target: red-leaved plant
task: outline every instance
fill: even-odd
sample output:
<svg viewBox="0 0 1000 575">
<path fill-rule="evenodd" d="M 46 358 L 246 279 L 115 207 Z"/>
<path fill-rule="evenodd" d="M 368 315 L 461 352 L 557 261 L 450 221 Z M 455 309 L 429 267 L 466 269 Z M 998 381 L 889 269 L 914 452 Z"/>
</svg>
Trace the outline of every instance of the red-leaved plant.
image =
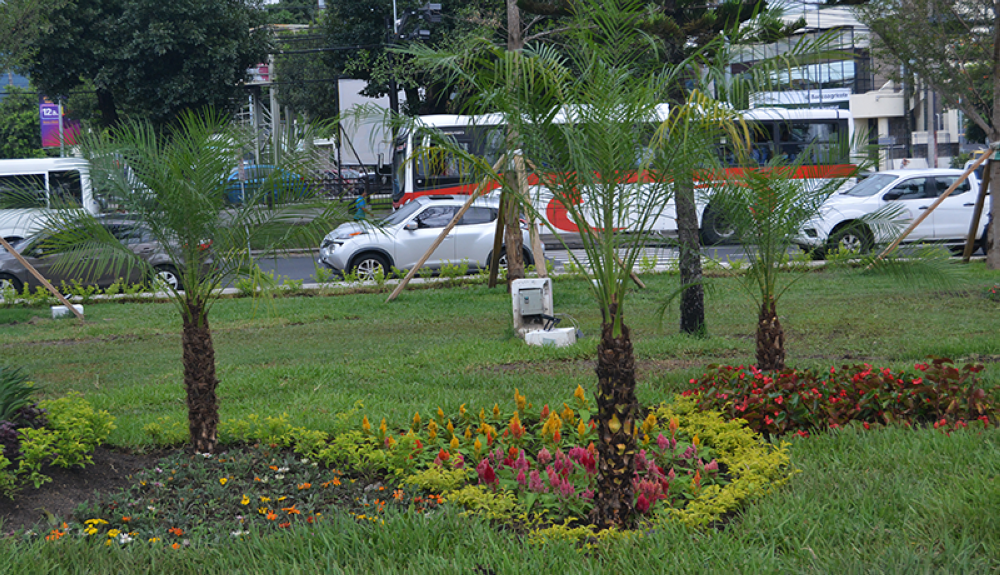
<svg viewBox="0 0 1000 575">
<path fill-rule="evenodd" d="M 949 358 L 931 358 L 931 362 L 914 364 L 915 373 L 873 367 L 869 364 L 847 365 L 830 369 L 828 373 L 789 369 L 765 373 L 753 367 L 711 365 L 702 377 L 690 380 L 694 387 L 683 395 L 697 395 L 699 408 L 706 410 L 716 410 L 731 418 L 743 418 L 750 427 L 766 436 L 794 433 L 807 436 L 813 430 L 843 426 L 852 421 L 860 421 L 866 428 L 873 424 L 933 425 L 937 427 L 961 427 L 977 419 L 987 426 L 997 422 L 997 412 L 981 385 L 978 373 L 983 369 L 982 365 L 967 364 L 957 369 Z"/>
</svg>

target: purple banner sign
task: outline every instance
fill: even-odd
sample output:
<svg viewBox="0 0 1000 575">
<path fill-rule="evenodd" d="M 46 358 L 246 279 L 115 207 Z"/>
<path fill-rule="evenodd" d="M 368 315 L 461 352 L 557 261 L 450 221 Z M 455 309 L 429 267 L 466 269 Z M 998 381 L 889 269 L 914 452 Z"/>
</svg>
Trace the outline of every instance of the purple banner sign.
<svg viewBox="0 0 1000 575">
<path fill-rule="evenodd" d="M 60 105 L 42 95 L 39 102 L 39 111 L 41 127 L 41 135 L 42 147 L 60 147 Z M 74 145 L 81 126 L 78 121 L 74 121 L 64 116 L 62 124 L 62 138 L 66 145 Z"/>
</svg>

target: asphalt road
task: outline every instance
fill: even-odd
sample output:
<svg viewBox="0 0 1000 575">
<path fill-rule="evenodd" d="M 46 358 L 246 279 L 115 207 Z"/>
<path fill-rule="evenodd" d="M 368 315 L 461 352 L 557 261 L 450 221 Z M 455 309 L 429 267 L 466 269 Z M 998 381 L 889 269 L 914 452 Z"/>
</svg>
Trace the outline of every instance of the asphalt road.
<svg viewBox="0 0 1000 575">
<path fill-rule="evenodd" d="M 294 280 L 304 280 L 308 283 L 315 282 L 316 267 L 320 265 L 315 261 L 318 256 L 318 250 L 310 254 L 300 254 L 262 258 L 258 260 L 258 264 L 264 272 L 275 272 L 277 276 L 282 276 Z M 743 252 L 740 245 L 720 245 L 701 249 L 703 256 L 723 262 L 735 261 L 743 258 Z M 664 265 L 671 261 L 675 261 L 678 256 L 676 248 L 668 247 L 651 247 L 646 249 L 646 262 L 651 263 L 655 261 L 657 265 Z M 572 261 L 570 253 L 563 249 L 550 249 L 546 248 L 546 258 L 553 262 L 555 271 L 561 271 L 568 262 Z M 575 256 L 585 263 L 586 259 L 583 250 L 571 250 Z"/>
</svg>

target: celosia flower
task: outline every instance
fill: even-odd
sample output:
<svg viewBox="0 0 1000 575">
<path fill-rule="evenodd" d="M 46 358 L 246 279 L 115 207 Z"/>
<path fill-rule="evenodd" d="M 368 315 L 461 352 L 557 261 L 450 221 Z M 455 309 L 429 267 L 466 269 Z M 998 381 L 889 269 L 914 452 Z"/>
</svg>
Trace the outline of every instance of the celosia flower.
<svg viewBox="0 0 1000 575">
<path fill-rule="evenodd" d="M 681 455 L 681 458 L 686 459 L 690 459 L 695 456 L 696 451 L 693 445 L 687 448 Z"/>
<path fill-rule="evenodd" d="M 559 489 L 560 495 L 566 498 L 570 497 L 575 496 L 575 488 L 573 484 L 569 480 L 564 480 L 560 485 Z"/>
<path fill-rule="evenodd" d="M 658 435 L 656 441 L 657 445 L 661 452 L 666 450 L 669 445 L 669 441 L 662 433 Z"/>
<path fill-rule="evenodd" d="M 578 436 L 582 439 L 586 434 L 587 430 L 587 428 L 585 422 L 581 419 L 577 427 Z"/>
<path fill-rule="evenodd" d="M 636 510 L 641 513 L 646 513 L 649 509 L 650 503 L 644 494 L 640 494 L 637 500 L 636 505 Z"/>
<path fill-rule="evenodd" d="M 371 432 L 371 425 L 366 415 L 365 417 L 364 415 L 362 425 L 362 429 L 365 434 L 367 434 Z"/>
<path fill-rule="evenodd" d="M 497 403 L 494 404 L 492 411 L 494 419 L 499 419 L 501 413 L 499 407 Z"/>
<path fill-rule="evenodd" d="M 523 411 L 526 406 L 526 397 L 520 394 L 517 388 L 515 388 L 515 402 L 518 411 Z"/>
<path fill-rule="evenodd" d="M 581 402 L 585 402 L 586 400 L 584 390 L 579 384 L 574 392 L 574 397 Z"/>
<path fill-rule="evenodd" d="M 537 454 L 537 461 L 540 466 L 545 466 L 549 464 L 552 460 L 552 455 L 547 449 L 543 447 Z"/>
<path fill-rule="evenodd" d="M 516 478 L 517 483 L 523 487 L 527 487 L 527 480 L 524 469 L 520 469 Z"/>
<path fill-rule="evenodd" d="M 464 456 L 460 453 L 456 453 L 452 460 L 452 467 L 455 469 L 463 469 L 465 464 L 464 460 Z"/>
<path fill-rule="evenodd" d="M 718 471 L 719 467 L 718 462 L 713 458 L 709 463 L 704 466 L 705 472 L 711 472 Z"/>
<path fill-rule="evenodd" d="M 413 417 L 411 428 L 411 429 L 415 431 L 419 429 L 420 428 L 421 418 L 419 414 L 419 412 L 416 412 Z"/>
<path fill-rule="evenodd" d="M 530 491 L 538 493 L 547 493 L 548 489 L 543 483 L 538 470 L 532 470 L 529 475 L 528 487 Z"/>
</svg>

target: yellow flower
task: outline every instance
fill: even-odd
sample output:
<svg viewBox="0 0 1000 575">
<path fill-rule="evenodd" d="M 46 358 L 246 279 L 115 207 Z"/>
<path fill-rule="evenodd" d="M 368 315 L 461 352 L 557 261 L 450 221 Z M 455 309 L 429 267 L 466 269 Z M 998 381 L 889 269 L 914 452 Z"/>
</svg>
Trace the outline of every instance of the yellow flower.
<svg viewBox="0 0 1000 575">
<path fill-rule="evenodd" d="M 467 426 L 464 435 L 466 439 L 471 439 L 472 435 L 472 432 L 471 427 Z"/>
<path fill-rule="evenodd" d="M 153 537 L 149 539 L 148 538 L 148 542 L 153 543 L 160 541 L 160 538 L 158 537 Z"/>
<path fill-rule="evenodd" d="M 457 436 L 453 436 L 450 443 L 450 448 L 451 446 L 452 450 L 456 450 L 459 448 L 460 444 L 458 439 Z"/>
<path fill-rule="evenodd" d="M 250 500 L 248 496 L 244 494 L 241 500 L 241 504 L 244 505 L 248 505 L 250 502 Z"/>
<path fill-rule="evenodd" d="M 381 434 L 384 436 L 387 432 L 387 427 L 385 418 L 382 418 L 379 429 Z"/>
<path fill-rule="evenodd" d="M 453 424 L 449 418 L 446 427 L 450 435 L 454 436 L 454 431 L 455 429 Z"/>
<path fill-rule="evenodd" d="M 114 538 L 118 536 L 121 532 L 117 529 L 110 529 L 107 534 L 109 538 Z"/>
<path fill-rule="evenodd" d="M 520 394 L 518 389 L 515 387 L 515 401 L 518 411 L 522 411 L 525 410 L 526 402 L 526 396 Z"/>
<path fill-rule="evenodd" d="M 647 434 L 651 433 L 657 424 L 657 420 L 654 413 L 650 412 L 649 414 L 642 424 L 642 428 L 643 432 Z"/>
<path fill-rule="evenodd" d="M 93 535 L 97 533 L 98 531 L 96 527 L 91 526 L 84 528 L 84 532 L 88 535 Z"/>
<path fill-rule="evenodd" d="M 101 524 L 105 524 L 109 523 L 106 520 L 98 518 L 94 518 L 96 519 L 90 519 L 86 521 L 85 520 L 85 524 L 94 525 Z"/>
<path fill-rule="evenodd" d="M 584 395 L 584 390 L 581 385 L 578 385 L 574 393 L 574 397 L 581 402 L 586 402 L 585 393 Z"/>
<path fill-rule="evenodd" d="M 459 411 L 460 415 L 463 416 L 464 416 L 466 412 L 466 408 L 464 403 L 460 406 Z"/>
<path fill-rule="evenodd" d="M 428 439 L 432 440 L 436 439 L 438 427 L 435 421 L 433 420 L 428 422 L 427 430 L 428 428 Z"/>
<path fill-rule="evenodd" d="M 443 421 L 444 419 L 444 415 L 445 415 L 441 407 L 439 407 L 437 411 L 437 413 L 439 421 Z"/>
<path fill-rule="evenodd" d="M 500 411 L 499 407 L 497 403 L 496 402 L 492 410 L 494 419 L 499 419 L 500 417 Z"/>
<path fill-rule="evenodd" d="M 419 414 L 419 412 L 416 412 L 413 418 L 412 423 L 411 429 L 415 430 L 419 429 L 421 422 L 421 418 Z"/>
<path fill-rule="evenodd" d="M 219 479 L 219 483 L 224 486 L 227 483 L 228 479 L 229 478 L 224 477 Z"/>
<path fill-rule="evenodd" d="M 366 434 L 371 432 L 371 425 L 366 415 L 363 417 L 362 428 L 363 430 Z"/>
<path fill-rule="evenodd" d="M 697 448 L 700 444 L 700 440 L 698 436 L 699 435 L 694 435 L 692 439 L 692 444 Z"/>
<path fill-rule="evenodd" d="M 585 436 L 585 435 L 587 431 L 586 425 L 582 419 L 581 420 L 577 428 L 578 434 L 581 437 Z"/>
<path fill-rule="evenodd" d="M 272 500 L 268 497 L 261 496 L 260 499 L 263 502 L 269 502 Z"/>
<path fill-rule="evenodd" d="M 564 409 L 562 413 L 562 419 L 571 424 L 574 418 L 575 414 L 573 410 L 564 402 Z"/>
</svg>

